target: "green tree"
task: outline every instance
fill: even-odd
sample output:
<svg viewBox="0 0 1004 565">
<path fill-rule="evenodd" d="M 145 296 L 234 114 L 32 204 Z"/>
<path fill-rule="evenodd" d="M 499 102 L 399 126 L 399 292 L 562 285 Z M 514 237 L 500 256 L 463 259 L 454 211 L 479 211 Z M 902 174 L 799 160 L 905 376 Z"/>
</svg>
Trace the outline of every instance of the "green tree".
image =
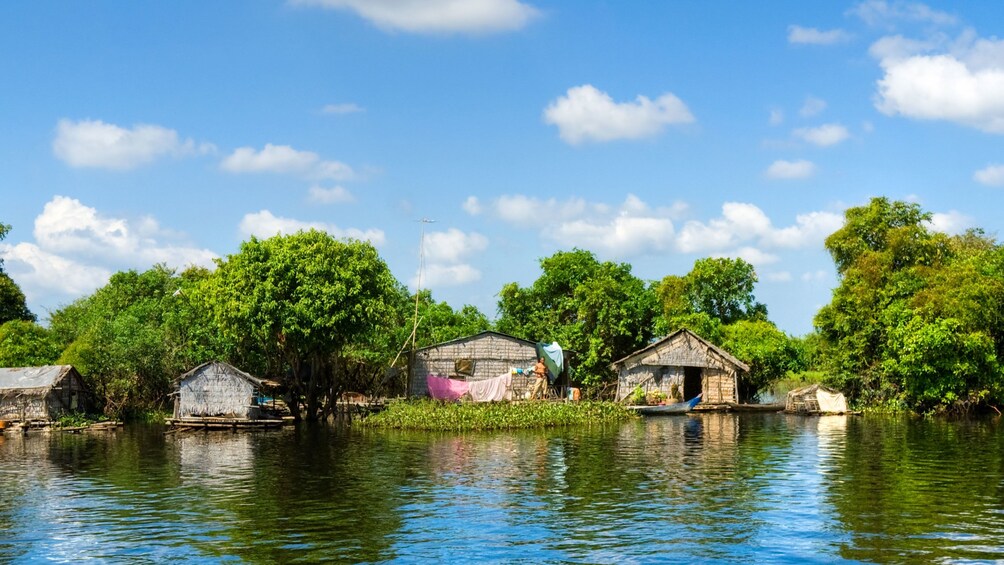
<svg viewBox="0 0 1004 565">
<path fill-rule="evenodd" d="M 322 232 L 312 230 L 263 240 L 254 238 L 242 244 L 239 252 L 221 261 L 208 289 L 214 319 L 222 331 L 239 349 L 259 351 L 266 358 L 268 374 L 286 384 L 294 401 L 304 397 L 306 404 L 306 419 L 313 420 L 330 410 L 341 385 L 334 377 L 338 372 L 337 366 L 347 348 L 372 335 L 378 327 L 392 332 L 391 325 L 397 320 L 395 306 L 399 299 L 399 285 L 371 244 L 357 241 L 340 241 Z M 295 418 L 301 418 L 298 401 L 289 403 Z"/>
<path fill-rule="evenodd" d="M 0 325 L 0 367 L 26 367 L 48 365 L 53 364 L 59 356 L 61 351 L 59 347 L 45 328 L 33 322 L 22 320 L 12 320 Z"/>
<path fill-rule="evenodd" d="M 759 392 L 767 388 L 786 375 L 790 371 L 798 371 L 803 368 L 799 356 L 799 351 L 792 339 L 769 322 L 762 320 L 741 320 L 722 327 L 723 338 L 722 347 L 747 364 L 751 369 L 739 382 L 739 402 L 750 402 L 757 400 Z"/>
<path fill-rule="evenodd" d="M 507 283 L 499 293 L 499 317 L 495 325 L 500 331 L 535 341 L 557 341 L 563 347 L 576 353 L 576 368 L 579 381 L 586 386 L 595 387 L 611 382 L 613 377 L 609 364 L 646 344 L 652 336 L 653 321 L 657 312 L 656 296 L 645 282 L 631 275 L 631 265 L 598 261 L 590 251 L 575 249 L 568 252 L 559 252 L 541 260 L 542 275 L 529 287 L 523 289 L 516 283 Z"/>
<path fill-rule="evenodd" d="M 692 312 L 704 313 L 719 320 L 724 324 L 729 324 L 739 320 L 767 318 L 766 306 L 756 301 L 753 291 L 758 279 L 753 266 L 740 258 L 704 258 L 696 261 L 693 268 L 685 277 L 685 296 Z"/>
</svg>

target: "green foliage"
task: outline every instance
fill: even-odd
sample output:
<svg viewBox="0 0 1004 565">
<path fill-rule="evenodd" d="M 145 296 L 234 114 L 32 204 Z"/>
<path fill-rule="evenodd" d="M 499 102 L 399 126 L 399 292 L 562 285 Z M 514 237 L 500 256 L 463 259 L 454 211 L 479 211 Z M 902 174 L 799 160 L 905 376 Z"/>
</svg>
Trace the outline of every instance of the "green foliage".
<svg viewBox="0 0 1004 565">
<path fill-rule="evenodd" d="M 628 397 L 627 402 L 628 405 L 644 405 L 646 402 L 646 396 L 644 391 L 641 386 L 636 386 Z"/>
<path fill-rule="evenodd" d="M 61 349 L 51 336 L 49 331 L 33 322 L 21 320 L 12 320 L 0 325 L 0 367 L 27 367 L 53 364 L 61 353 Z"/>
<path fill-rule="evenodd" d="M 803 368 L 800 362 L 798 349 L 793 340 L 769 322 L 760 320 L 741 320 L 723 327 L 723 348 L 750 366 L 750 371 L 739 381 L 739 402 L 751 402 L 757 400 L 759 391 L 767 389 L 790 372 L 796 372 Z"/>
<path fill-rule="evenodd" d="M 31 313 L 26 304 L 25 296 L 18 285 L 5 273 L 0 268 L 0 324 L 12 320 L 23 320 L 31 322 L 35 321 L 36 317 Z"/>
<path fill-rule="evenodd" d="M 515 283 L 506 284 L 500 292 L 497 330 L 534 341 L 557 341 L 564 348 L 577 354 L 575 361 L 578 381 L 589 388 L 611 382 L 614 376 L 609 367 L 610 363 L 645 345 L 652 336 L 653 322 L 656 312 L 656 297 L 644 282 L 631 274 L 631 267 L 625 263 L 599 262 L 591 252 L 576 249 L 570 252 L 559 252 L 541 260 L 542 274 L 529 288 L 522 288 Z"/>
<path fill-rule="evenodd" d="M 704 258 L 696 261 L 692 270 L 685 276 L 685 296 L 692 312 L 703 313 L 717 319 L 724 324 L 729 324 L 739 320 L 752 319 L 766 320 L 767 314 L 766 306 L 756 301 L 753 292 L 757 277 L 753 266 L 742 259 L 722 258 Z"/>
<path fill-rule="evenodd" d="M 365 417 L 360 423 L 368 427 L 413 430 L 448 431 L 470 431 L 503 430 L 598 425 L 620 422 L 637 417 L 630 411 L 617 403 L 584 401 L 580 402 L 539 402 L 445 403 L 424 398 L 424 400 L 392 402 L 384 411 Z"/>
<path fill-rule="evenodd" d="M 55 312 L 51 320 L 51 338 L 62 350 L 58 363 L 75 365 L 89 387 L 105 404 L 105 410 L 109 415 L 126 416 L 133 412 L 158 408 L 166 402 L 172 379 L 191 367 L 212 357 L 212 352 L 193 335 L 211 336 L 215 333 L 205 326 L 206 320 L 187 298 L 195 292 L 198 276 L 187 272 L 180 277 L 163 265 L 144 272 L 128 271 L 114 274 L 106 285 L 90 296 L 79 300 Z"/>
<path fill-rule="evenodd" d="M 400 287 L 371 244 L 359 241 L 335 239 L 323 232 L 312 230 L 263 240 L 254 238 L 242 244 L 239 252 L 222 260 L 206 288 L 214 321 L 228 340 L 235 344 L 242 356 L 265 360 L 259 373 L 279 380 L 287 386 L 293 399 L 305 398 L 307 420 L 320 417 L 323 402 L 325 411 L 330 411 L 340 389 L 337 366 L 346 362 L 342 355 L 354 345 L 365 351 L 365 342 L 380 333 L 393 334 L 392 328 L 400 326 Z M 294 417 L 300 417 L 298 402 L 291 402 Z"/>
<path fill-rule="evenodd" d="M 953 409 L 967 410 L 972 404 L 999 403 L 1004 399 L 1001 383 L 1004 376 L 999 360 L 1004 348 L 1004 251 L 994 240 L 975 230 L 954 238 L 927 230 L 926 221 L 932 217 L 917 205 L 874 198 L 868 205 L 847 210 L 845 226 L 825 240 L 842 277 L 830 303 L 820 310 L 814 320 L 820 337 L 815 350 L 816 359 L 833 377 L 828 380 L 865 405 L 906 406 L 922 411 Z"/>
</svg>

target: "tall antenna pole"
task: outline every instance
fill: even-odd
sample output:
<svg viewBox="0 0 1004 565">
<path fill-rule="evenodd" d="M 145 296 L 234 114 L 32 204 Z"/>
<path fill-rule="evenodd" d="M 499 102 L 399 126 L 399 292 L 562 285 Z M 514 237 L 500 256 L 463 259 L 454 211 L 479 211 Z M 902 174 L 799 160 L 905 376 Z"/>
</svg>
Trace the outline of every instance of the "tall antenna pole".
<svg viewBox="0 0 1004 565">
<path fill-rule="evenodd" d="M 418 312 L 419 301 L 422 279 L 422 275 L 424 268 L 424 238 L 425 224 L 435 223 L 435 221 L 427 218 L 423 218 L 419 221 L 422 225 L 420 239 L 419 267 L 415 295 L 416 294 L 413 323 L 413 328 L 411 336 L 412 340 L 412 349 L 414 352 L 417 336 Z"/>
</svg>

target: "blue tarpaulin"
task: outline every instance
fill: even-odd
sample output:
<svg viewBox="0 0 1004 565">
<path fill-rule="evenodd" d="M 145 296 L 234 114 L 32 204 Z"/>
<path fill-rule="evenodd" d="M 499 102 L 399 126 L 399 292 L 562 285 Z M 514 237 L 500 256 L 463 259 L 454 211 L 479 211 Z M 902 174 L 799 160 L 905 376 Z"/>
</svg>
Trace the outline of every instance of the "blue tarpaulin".
<svg viewBox="0 0 1004 565">
<path fill-rule="evenodd" d="M 550 344 L 542 343 L 536 343 L 537 356 L 543 358 L 550 374 L 549 381 L 551 384 L 561 374 L 564 369 L 564 360 L 562 348 L 556 341 Z"/>
</svg>

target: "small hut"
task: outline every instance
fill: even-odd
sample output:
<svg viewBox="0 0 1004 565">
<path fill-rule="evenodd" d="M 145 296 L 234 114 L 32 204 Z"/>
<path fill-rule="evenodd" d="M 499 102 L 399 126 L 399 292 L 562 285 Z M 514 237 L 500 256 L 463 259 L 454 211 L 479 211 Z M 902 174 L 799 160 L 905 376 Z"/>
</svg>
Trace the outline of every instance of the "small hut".
<svg viewBox="0 0 1004 565">
<path fill-rule="evenodd" d="M 90 408 L 89 399 L 81 376 L 72 365 L 49 366 L 18 368 L 0 368 L 0 420 L 25 422 L 30 421 L 53 421 L 63 413 L 75 411 L 86 411 Z"/>
<path fill-rule="evenodd" d="M 207 362 L 178 377 L 174 408 L 174 419 L 218 417 L 242 420 L 256 420 L 262 417 L 258 400 L 264 388 L 274 386 L 275 383 L 254 377 L 228 364 L 220 362 Z"/>
<path fill-rule="evenodd" d="M 678 399 L 690 399 L 702 393 L 702 405 L 723 405 L 738 401 L 738 374 L 749 371 L 748 366 L 727 352 L 686 329 L 681 329 L 613 363 L 610 368 L 618 374 L 617 401 L 625 400 L 638 386 L 647 394 L 658 390 L 671 399 L 675 390 Z"/>
<path fill-rule="evenodd" d="M 425 347 L 415 351 L 409 374 L 409 396 L 422 396 L 428 394 L 427 376 L 432 375 L 444 376 L 469 382 L 485 381 L 509 372 L 514 368 L 526 368 L 534 366 L 538 355 L 536 343 L 494 331 L 485 331 L 477 334 Z M 523 391 L 530 387 L 532 376 L 519 374 L 513 376 L 511 384 L 512 390 Z"/>
<path fill-rule="evenodd" d="M 808 414 L 840 414 L 848 412 L 848 407 L 844 396 L 840 391 L 818 384 L 814 384 L 789 391 L 786 398 L 785 412 Z"/>
</svg>

